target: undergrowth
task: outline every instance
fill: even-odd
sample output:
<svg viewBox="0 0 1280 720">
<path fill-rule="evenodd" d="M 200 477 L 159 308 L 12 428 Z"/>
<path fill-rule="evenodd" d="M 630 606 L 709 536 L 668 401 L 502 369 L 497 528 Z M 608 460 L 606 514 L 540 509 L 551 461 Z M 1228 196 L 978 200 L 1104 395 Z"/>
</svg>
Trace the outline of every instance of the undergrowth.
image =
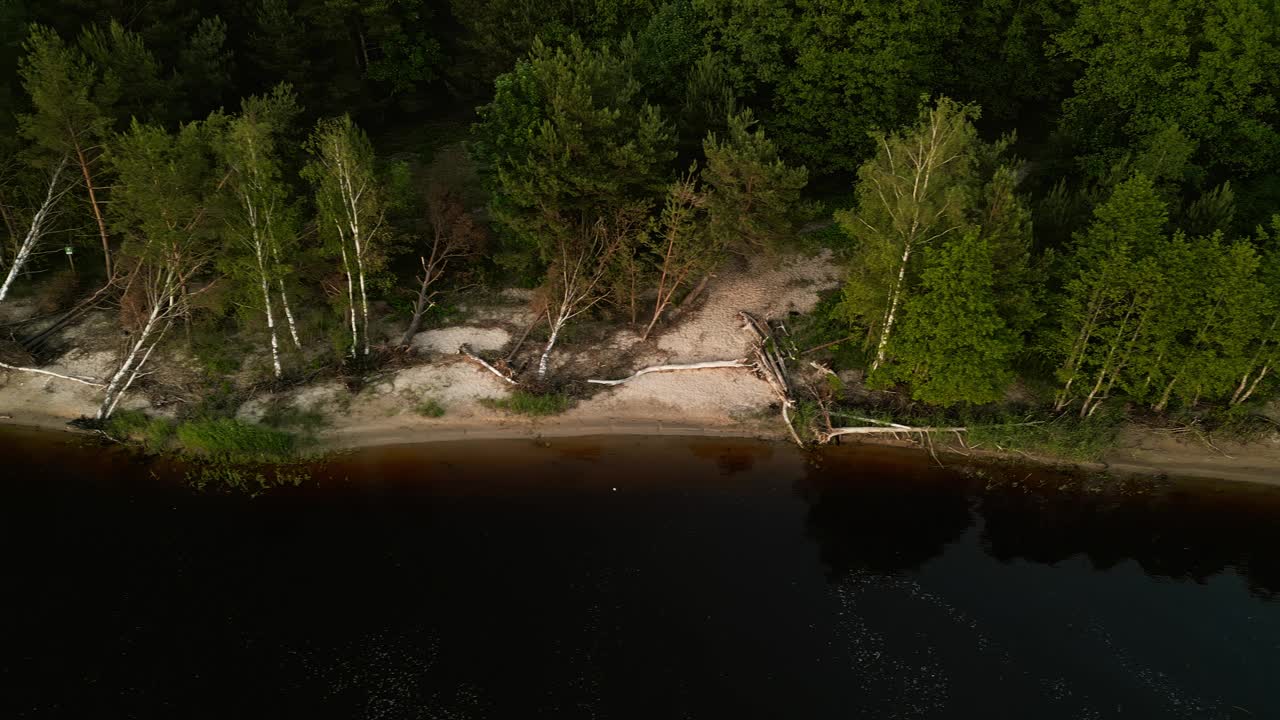
<svg viewBox="0 0 1280 720">
<path fill-rule="evenodd" d="M 543 416 L 556 415 L 562 413 L 570 407 L 571 401 L 567 395 L 562 393 L 539 394 L 523 390 L 516 390 L 507 398 L 491 398 L 480 400 L 481 404 L 491 408 L 498 409 L 517 414 L 536 416 Z"/>
</svg>

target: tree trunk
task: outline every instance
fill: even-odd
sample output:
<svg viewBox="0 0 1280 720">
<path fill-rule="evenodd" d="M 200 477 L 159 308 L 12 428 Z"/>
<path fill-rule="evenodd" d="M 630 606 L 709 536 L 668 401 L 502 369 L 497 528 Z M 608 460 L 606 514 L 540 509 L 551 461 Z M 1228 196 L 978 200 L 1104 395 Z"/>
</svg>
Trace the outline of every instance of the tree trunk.
<svg viewBox="0 0 1280 720">
<path fill-rule="evenodd" d="M 540 380 L 545 378 L 548 368 L 548 363 L 550 354 L 558 338 L 558 334 L 564 323 L 564 319 L 560 319 L 552 324 L 551 333 L 548 341 L 540 357 L 538 369 L 538 376 Z"/>
<path fill-rule="evenodd" d="M 260 244 L 256 249 L 260 280 L 260 285 L 264 300 L 264 308 L 270 339 L 274 373 L 276 378 L 282 377 L 282 369 L 280 361 L 277 335 L 271 301 L 266 269 L 264 264 Z"/>
<path fill-rule="evenodd" d="M 282 300 L 282 304 L 291 337 L 297 349 L 301 350 L 302 348 L 294 319 L 288 299 L 283 279 L 278 280 Z"/>
<path fill-rule="evenodd" d="M 97 414 L 97 419 L 106 420 L 114 410 L 118 394 L 117 390 L 127 374 L 133 369 L 135 360 L 138 354 L 149 339 L 154 329 L 160 315 L 163 302 L 157 302 L 153 307 L 146 323 L 141 331 L 137 340 L 117 371 L 110 380 L 106 389 L 103 402 Z"/>
<path fill-rule="evenodd" d="M 341 251 L 344 269 L 348 282 L 349 311 L 352 340 L 350 355 L 352 359 L 356 358 L 358 343 L 358 337 L 356 315 L 356 308 L 354 290 L 354 281 L 351 273 L 350 266 L 345 249 L 345 243 L 340 247 Z"/>
<path fill-rule="evenodd" d="M 1266 376 L 1270 369 L 1269 364 L 1263 366 L 1258 375 L 1250 386 L 1248 390 L 1239 400 L 1237 404 L 1242 404 L 1247 401 L 1257 388 L 1259 384 Z"/>
<path fill-rule="evenodd" d="M 109 280 L 112 276 L 112 263 L 108 236 L 103 216 L 98 202 L 87 159 L 79 143 L 75 142 L 74 147 L 86 186 L 91 206 L 100 234 L 104 255 L 106 274 Z"/>
<path fill-rule="evenodd" d="M 877 345 L 876 357 L 870 370 L 874 372 L 885 361 L 887 346 L 896 317 L 897 308 L 901 294 L 911 250 L 911 244 L 909 240 L 905 245 L 898 276 L 890 296 L 890 303 L 884 327 Z"/>
<path fill-rule="evenodd" d="M 50 212 L 60 197 L 55 191 L 59 178 L 66 163 L 65 156 L 55 170 L 49 184 L 45 199 L 39 209 L 32 218 L 30 227 L 22 243 L 19 247 L 4 281 L 0 286 L 0 303 L 5 299 L 15 279 L 25 265 L 35 247 L 38 245 L 44 234 L 44 225 Z"/>
</svg>

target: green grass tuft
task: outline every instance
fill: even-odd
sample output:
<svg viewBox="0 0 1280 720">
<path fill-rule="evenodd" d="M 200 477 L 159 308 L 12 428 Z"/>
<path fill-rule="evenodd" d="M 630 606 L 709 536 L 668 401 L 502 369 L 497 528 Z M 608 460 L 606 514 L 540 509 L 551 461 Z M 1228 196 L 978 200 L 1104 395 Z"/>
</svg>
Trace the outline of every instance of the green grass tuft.
<svg viewBox="0 0 1280 720">
<path fill-rule="evenodd" d="M 481 400 L 481 405 L 517 414 L 535 416 L 543 416 L 556 415 L 562 413 L 570 407 L 571 401 L 567 395 L 561 393 L 537 394 L 522 390 L 516 390 L 510 397 L 499 399 L 487 399 Z"/>
<path fill-rule="evenodd" d="M 989 449 L 1019 450 L 1030 453 L 1075 461 L 1092 462 L 1099 460 L 1107 451 L 1115 447 L 1118 434 L 1124 423 L 1123 414 L 1111 410 L 1083 420 L 1070 413 L 1041 423 L 1027 424 L 971 425 L 967 437 L 967 443 Z"/>
<path fill-rule="evenodd" d="M 235 462 L 288 460 L 294 457 L 297 447 L 297 440 L 292 434 L 279 430 L 230 418 L 191 420 L 178 426 L 176 435 L 183 449 L 192 453 L 220 458 Z"/>
<path fill-rule="evenodd" d="M 438 418 L 446 415 L 446 409 L 437 399 L 428 397 L 423 399 L 422 401 L 415 405 L 414 410 L 418 415 L 431 418 Z"/>
</svg>

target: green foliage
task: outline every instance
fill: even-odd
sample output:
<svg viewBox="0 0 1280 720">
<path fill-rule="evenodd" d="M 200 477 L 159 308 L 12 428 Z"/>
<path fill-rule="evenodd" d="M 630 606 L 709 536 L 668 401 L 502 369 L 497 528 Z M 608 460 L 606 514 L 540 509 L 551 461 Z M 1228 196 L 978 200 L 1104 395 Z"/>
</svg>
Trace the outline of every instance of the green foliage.
<svg viewBox="0 0 1280 720">
<path fill-rule="evenodd" d="M 176 89 L 172 76 L 167 77 L 156 58 L 147 48 L 141 36 L 126 29 L 114 18 L 106 27 L 94 25 L 85 28 L 79 39 L 79 44 L 90 62 L 102 70 L 101 79 L 93 88 L 95 104 L 113 113 L 116 127 L 125 128 L 131 121 L 158 122 L 168 120 L 175 107 L 173 101 Z"/>
<path fill-rule="evenodd" d="M 571 400 L 567 395 L 559 393 L 536 393 L 524 390 L 516 390 L 509 397 L 494 399 L 485 399 L 480 402 L 485 406 L 506 411 L 515 414 L 534 416 L 548 416 L 561 414 L 571 406 Z"/>
<path fill-rule="evenodd" d="M 815 3 L 786 0 L 696 0 L 695 5 L 705 16 L 708 43 L 729 55 L 741 96 L 762 94 L 772 99 L 772 112 L 766 119 L 781 139 L 785 148 L 811 168 L 827 170 L 856 168 L 873 149 L 870 133 L 876 129 L 897 128 L 911 119 L 921 96 L 936 88 L 949 64 L 943 54 L 944 43 L 958 31 L 964 13 L 959 5 L 945 0 L 917 0 L 907 9 L 895 0 L 875 0 L 857 3 Z"/>
<path fill-rule="evenodd" d="M 1118 434 L 1123 425 L 1123 415 L 1117 411 L 1099 413 L 1084 419 L 1068 413 L 1043 422 L 1018 422 L 970 425 L 966 442 L 972 447 L 990 450 L 1021 451 L 1049 457 L 1081 462 L 1099 461 L 1105 453 L 1115 447 Z"/>
<path fill-rule="evenodd" d="M 710 133 L 703 144 L 706 162 L 702 177 L 711 190 L 708 202 L 711 235 L 718 244 L 742 250 L 776 249 L 792 229 L 801 191 L 807 183 L 807 169 L 788 167 L 780 158 L 774 145 L 765 135 L 763 129 L 753 129 L 756 120 L 749 109 L 728 118 L 728 130 L 724 138 Z"/>
<path fill-rule="evenodd" d="M 79 150 L 84 151 L 97 144 L 110 127 L 110 120 L 99 103 L 101 76 L 99 70 L 80 50 L 66 45 L 56 32 L 44 26 L 33 25 L 23 46 L 25 53 L 18 68 L 23 87 L 31 101 L 32 113 L 19 116 L 21 135 L 56 158 Z"/>
<path fill-rule="evenodd" d="M 1084 0 L 1071 27 L 1054 38 L 1059 52 L 1083 65 L 1084 73 L 1075 83 L 1076 95 L 1066 101 L 1064 123 L 1082 151 L 1088 170 L 1100 175 L 1123 150 L 1170 123 L 1175 123 L 1200 143 L 1201 164 L 1249 173 L 1273 167 L 1280 149 L 1280 135 L 1274 125 L 1277 84 L 1272 70 L 1280 59 L 1274 33 L 1275 11 L 1253 0 Z"/>
<path fill-rule="evenodd" d="M 996 292 L 997 274 L 993 246 L 985 236 L 975 229 L 953 239 L 938 249 L 927 252 L 927 268 L 923 271 L 919 291 L 905 303 L 902 331 L 894 352 L 900 357 L 895 374 L 912 382 L 912 398 L 944 407 L 962 403 L 982 404 L 998 401 L 1013 378 L 1011 362 L 1021 345 L 1021 339 L 1004 321 L 999 312 L 999 297 Z"/>
<path fill-rule="evenodd" d="M 879 137 L 879 152 L 859 169 L 856 189 L 856 209 L 835 213 L 838 224 L 855 241 L 850 274 L 845 286 L 841 310 L 850 323 L 867 330 L 868 343 L 877 349 L 873 370 L 887 358 L 888 345 L 904 299 L 910 296 L 917 277 L 918 256 L 924 247 L 960 231 L 967 222 L 966 214 L 975 202 L 977 135 L 972 123 L 978 111 L 943 98 L 933 108 L 924 108 L 916 125 L 904 131 Z"/>
<path fill-rule="evenodd" d="M 148 416 L 140 410 L 126 410 L 115 413 L 104 423 L 103 432 L 118 439 L 138 442 L 147 452 L 159 453 L 167 450 L 174 433 L 174 424 L 168 419 Z"/>
<path fill-rule="evenodd" d="M 240 462 L 288 460 L 295 455 L 297 448 L 296 438 L 290 434 L 282 431 L 229 418 L 191 420 L 183 423 L 176 429 L 176 436 L 183 449 L 193 453 Z"/>
<path fill-rule="evenodd" d="M 520 61 L 514 70 L 497 78 L 493 102 L 478 109 L 480 120 L 474 129 L 477 155 L 490 170 L 491 211 L 517 254 L 539 254 L 545 262 L 553 252 L 557 238 L 628 208 L 647 205 L 662 186 L 667 163 L 674 157 L 672 132 L 656 107 L 643 102 L 629 59 L 607 48 L 593 49 L 574 36 L 566 46 L 554 48 L 536 40 L 528 58 Z"/>
<path fill-rule="evenodd" d="M 438 418 L 443 417 L 446 413 L 446 408 L 436 399 L 431 397 L 424 398 L 414 406 L 414 412 L 421 416 L 431 418 Z"/>
</svg>

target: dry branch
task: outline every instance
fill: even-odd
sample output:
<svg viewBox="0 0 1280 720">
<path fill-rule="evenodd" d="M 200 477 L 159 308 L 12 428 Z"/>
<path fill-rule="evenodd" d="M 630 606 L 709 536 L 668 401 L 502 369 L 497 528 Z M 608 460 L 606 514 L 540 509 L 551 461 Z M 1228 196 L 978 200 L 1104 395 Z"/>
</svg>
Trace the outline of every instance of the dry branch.
<svg viewBox="0 0 1280 720">
<path fill-rule="evenodd" d="M 460 346 L 458 352 L 470 360 L 478 364 L 504 381 L 512 385 L 518 385 L 517 381 L 494 366 L 479 357 L 470 351 L 466 344 Z"/>
<path fill-rule="evenodd" d="M 35 373 L 53 377 L 95 387 L 104 387 L 105 383 L 98 382 L 91 379 L 57 373 L 41 369 L 17 366 L 11 365 L 6 363 L 0 362 L 0 368 L 16 371 Z"/>
</svg>

